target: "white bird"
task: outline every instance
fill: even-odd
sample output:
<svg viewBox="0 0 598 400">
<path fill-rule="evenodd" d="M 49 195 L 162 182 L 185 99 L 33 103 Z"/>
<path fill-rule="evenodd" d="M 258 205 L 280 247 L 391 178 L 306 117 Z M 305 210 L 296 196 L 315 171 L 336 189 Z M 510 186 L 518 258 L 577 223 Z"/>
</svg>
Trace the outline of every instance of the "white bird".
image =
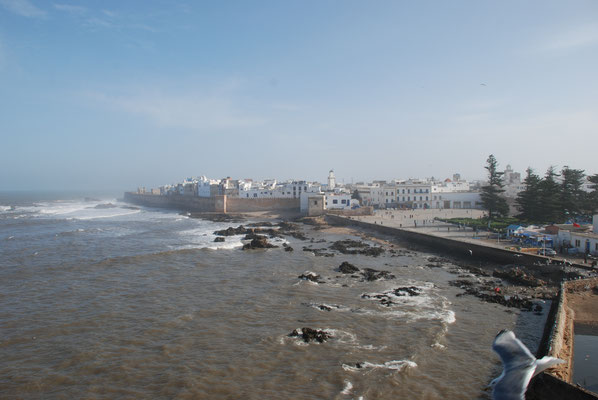
<svg viewBox="0 0 598 400">
<path fill-rule="evenodd" d="M 471 249 L 468 250 L 470 255 L 471 257 L 473 254 L 472 250 Z"/>
<path fill-rule="evenodd" d="M 556 364 L 564 363 L 564 361 L 557 358 L 546 356 L 538 360 L 534 357 L 526 346 L 518 339 L 517 339 L 512 331 L 503 330 L 498 333 L 492 345 L 493 350 L 499 355 L 503 364 L 503 370 L 502 374 L 488 385 L 492 388 L 492 398 L 495 400 L 524 400 L 527 387 L 532 377 L 538 374 L 542 371 Z"/>
</svg>

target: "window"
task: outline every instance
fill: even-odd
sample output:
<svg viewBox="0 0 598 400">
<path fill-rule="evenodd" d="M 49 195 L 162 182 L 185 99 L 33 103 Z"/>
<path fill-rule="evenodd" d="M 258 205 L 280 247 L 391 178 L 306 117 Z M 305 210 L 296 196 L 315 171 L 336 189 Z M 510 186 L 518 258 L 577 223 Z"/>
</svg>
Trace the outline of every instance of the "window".
<svg viewBox="0 0 598 400">
<path fill-rule="evenodd" d="M 338 200 L 336 199 L 334 199 L 333 202 L 333 204 L 338 204 Z"/>
<path fill-rule="evenodd" d="M 427 197 L 426 195 L 425 200 L 428 201 L 428 196 Z"/>
<path fill-rule="evenodd" d="M 576 239 L 578 240 L 575 240 L 575 247 L 580 247 L 580 243 L 581 244 L 580 240 Z"/>
<path fill-rule="evenodd" d="M 341 204 L 346 204 L 346 200 L 344 198 L 342 201 L 341 199 Z"/>
<path fill-rule="evenodd" d="M 598 242 L 596 243 L 595 244 L 595 251 L 598 251 Z"/>
<path fill-rule="evenodd" d="M 410 193 L 410 189 L 408 189 L 407 192 Z"/>
<path fill-rule="evenodd" d="M 410 196 L 408 196 L 407 199 L 407 201 L 410 201 Z"/>
<path fill-rule="evenodd" d="M 402 194 L 405 194 L 405 189 L 402 189 Z"/>
<path fill-rule="evenodd" d="M 255 193 L 254 192 L 253 197 L 257 197 L 257 193 Z"/>
<path fill-rule="evenodd" d="M 314 200 L 314 205 L 318 205 L 318 201 L 316 200 Z"/>
</svg>

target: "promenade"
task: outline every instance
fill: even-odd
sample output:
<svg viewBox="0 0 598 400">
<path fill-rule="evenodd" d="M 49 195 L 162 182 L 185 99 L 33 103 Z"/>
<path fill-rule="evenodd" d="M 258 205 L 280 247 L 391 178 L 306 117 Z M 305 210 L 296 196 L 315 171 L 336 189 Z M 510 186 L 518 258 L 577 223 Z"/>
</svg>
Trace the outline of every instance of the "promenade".
<svg viewBox="0 0 598 400">
<path fill-rule="evenodd" d="M 520 253 L 507 248 L 513 245 L 510 241 L 504 238 L 500 239 L 497 235 L 486 231 L 476 231 L 470 228 L 435 220 L 435 218 L 482 218 L 486 211 L 470 209 L 428 209 L 426 210 L 376 210 L 374 215 L 368 216 L 354 216 L 348 217 L 352 220 L 420 234 L 452 240 L 479 246 L 522 254 L 527 259 L 532 259 L 538 262 L 551 260 L 578 266 L 587 269 L 591 269 L 590 263 L 584 263 L 583 258 L 559 255 L 552 257 L 546 257 L 528 253 Z M 520 262 L 524 260 L 520 258 L 516 260 Z"/>
</svg>

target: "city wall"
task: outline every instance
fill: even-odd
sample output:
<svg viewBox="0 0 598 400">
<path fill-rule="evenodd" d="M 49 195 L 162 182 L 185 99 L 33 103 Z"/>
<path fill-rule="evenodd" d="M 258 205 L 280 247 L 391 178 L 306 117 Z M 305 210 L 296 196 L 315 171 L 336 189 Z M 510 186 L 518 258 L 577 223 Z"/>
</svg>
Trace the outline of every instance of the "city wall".
<svg viewBox="0 0 598 400">
<path fill-rule="evenodd" d="M 210 197 L 204 197 L 177 195 L 167 195 L 143 194 L 131 192 L 124 193 L 124 200 L 131 203 L 148 207 L 165 208 L 191 212 L 235 213 L 267 211 L 281 212 L 285 211 L 290 212 L 299 212 L 300 208 L 299 199 L 291 199 L 285 198 L 281 199 L 245 198 L 237 198 L 223 195 Z"/>
<path fill-rule="evenodd" d="M 183 211 L 198 212 L 218 212 L 222 213 L 226 212 L 226 196 L 203 197 L 176 195 L 171 195 L 167 196 L 150 194 L 144 194 L 129 192 L 125 192 L 124 196 L 124 200 L 131 203 L 148 207 L 165 208 Z"/>
<path fill-rule="evenodd" d="M 256 212 L 265 211 L 279 211 L 300 212 L 300 198 L 278 198 L 274 199 L 264 198 L 244 198 L 228 197 L 227 195 L 226 204 L 226 212 L 231 213 Z"/>
</svg>

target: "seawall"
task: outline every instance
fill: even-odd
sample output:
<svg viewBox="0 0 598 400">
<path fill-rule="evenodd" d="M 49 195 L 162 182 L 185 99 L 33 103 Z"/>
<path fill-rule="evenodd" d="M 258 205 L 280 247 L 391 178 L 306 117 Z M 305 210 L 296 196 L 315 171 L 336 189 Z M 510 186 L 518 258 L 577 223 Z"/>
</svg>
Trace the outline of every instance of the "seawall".
<svg viewBox="0 0 598 400">
<path fill-rule="evenodd" d="M 222 196 L 205 197 L 174 195 L 161 195 L 145 194 L 130 192 L 125 192 L 124 199 L 127 202 L 148 207 L 173 209 L 181 211 L 191 212 L 226 213 L 261 212 L 300 212 L 300 200 L 293 198 L 280 198 L 276 199 L 254 198 L 239 198 L 222 195 Z"/>
<path fill-rule="evenodd" d="M 546 263 L 547 257 L 530 254 L 525 254 L 505 249 L 487 246 L 482 243 L 478 244 L 469 242 L 465 242 L 445 237 L 437 236 L 405 229 L 398 228 L 364 222 L 335 215 L 327 214 L 326 217 L 327 222 L 333 225 L 347 226 L 352 225 L 376 231 L 385 234 L 394 236 L 411 243 L 424 246 L 437 251 L 463 257 L 480 260 L 484 260 L 507 264 L 514 264 L 530 266 Z"/>
</svg>

